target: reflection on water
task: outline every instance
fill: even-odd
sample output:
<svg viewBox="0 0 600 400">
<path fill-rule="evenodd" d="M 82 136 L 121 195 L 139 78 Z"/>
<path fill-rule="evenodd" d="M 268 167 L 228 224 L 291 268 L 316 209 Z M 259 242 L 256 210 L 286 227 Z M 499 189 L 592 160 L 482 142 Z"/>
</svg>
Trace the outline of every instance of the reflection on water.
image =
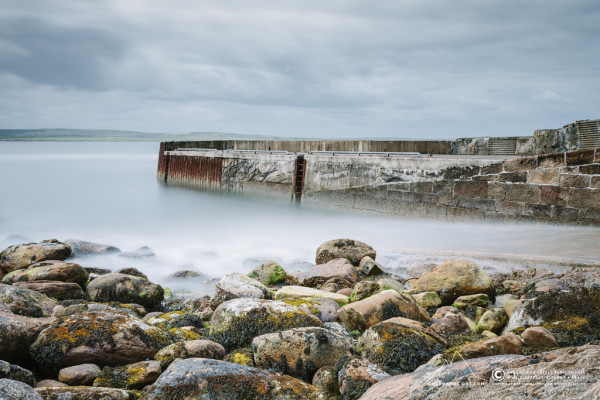
<svg viewBox="0 0 600 400">
<path fill-rule="evenodd" d="M 298 208 L 291 205 L 244 199 L 165 186 L 155 179 L 158 143 L 114 143 L 0 142 L 0 241 L 10 235 L 21 235 L 33 242 L 49 238 L 87 240 L 114 245 L 125 251 L 148 245 L 157 256 L 150 259 L 127 259 L 114 255 L 79 260 L 85 266 L 116 268 L 131 266 L 138 267 L 156 281 L 163 282 L 170 273 L 183 269 L 199 271 L 210 278 L 234 271 L 246 272 L 266 258 L 278 261 L 288 270 L 306 268 L 306 262 L 314 262 L 314 253 L 320 242 L 339 237 L 349 237 L 367 242 L 378 251 L 378 260 L 386 267 L 401 273 L 407 265 L 478 254 L 485 259 L 477 261 L 488 267 L 506 268 L 527 263 L 504 256 L 510 254 L 531 259 L 534 266 L 546 259 L 559 259 L 577 262 L 600 262 L 600 229 L 530 224 L 495 224 L 446 222 L 327 212 Z M 23 237 L 1 242 L 2 249 L 14 241 L 22 241 Z M 202 285 L 199 279 L 192 285 Z"/>
</svg>

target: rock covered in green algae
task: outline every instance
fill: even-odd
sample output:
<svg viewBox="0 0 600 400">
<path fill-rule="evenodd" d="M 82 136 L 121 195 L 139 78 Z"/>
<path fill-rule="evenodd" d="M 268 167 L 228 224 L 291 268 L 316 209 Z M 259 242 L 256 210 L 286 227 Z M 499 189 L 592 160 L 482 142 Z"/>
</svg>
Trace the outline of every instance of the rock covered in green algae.
<svg viewBox="0 0 600 400">
<path fill-rule="evenodd" d="M 495 297 L 495 289 L 491 278 L 476 264 L 467 260 L 449 260 L 444 262 L 412 283 L 412 291 L 417 292 L 436 291 L 439 295 L 444 305 L 451 304 L 456 299 L 461 296 L 466 295 L 483 293 L 488 295 L 492 301 Z"/>
<path fill-rule="evenodd" d="M 174 361 L 140 400 L 188 399 L 227 400 L 315 400 L 319 398 L 319 392 L 315 387 L 292 377 L 278 374 L 264 370 L 223 361 L 197 358 Z"/>
<path fill-rule="evenodd" d="M 92 301 L 103 302 L 137 303 L 149 309 L 156 309 L 160 304 L 163 299 L 164 291 L 162 287 L 143 278 L 125 274 L 117 273 L 113 273 L 100 276 L 91 281 L 87 287 L 86 291 Z"/>
<path fill-rule="evenodd" d="M 36 243 L 21 244 L 8 247 L 0 253 L 0 269 L 5 273 L 20 269 L 26 268 L 35 263 L 48 260 L 65 260 L 71 255 L 72 251 L 70 246 L 55 239 L 51 239 Z"/>
<path fill-rule="evenodd" d="M 223 303 L 214 311 L 210 323 L 210 338 L 221 344 L 227 349 L 231 349 L 249 345 L 254 337 L 264 334 L 300 327 L 312 326 L 323 327 L 322 322 L 316 317 L 305 312 L 300 308 L 278 301 L 243 298 L 228 301 Z"/>
<path fill-rule="evenodd" d="M 199 339 L 175 343 L 164 348 L 157 352 L 154 359 L 160 363 L 161 368 L 165 369 L 169 365 L 177 358 L 183 359 L 190 358 L 198 358 L 223 359 L 226 353 L 224 348 L 220 344 L 210 340 Z"/>
<path fill-rule="evenodd" d="M 376 252 L 372 247 L 363 242 L 350 239 L 334 239 L 322 243 L 318 248 L 316 254 L 316 264 L 323 264 L 337 258 L 347 258 L 354 266 L 359 266 L 360 262 L 364 257 L 369 256 L 374 260 L 376 257 Z"/>
<path fill-rule="evenodd" d="M 324 328 L 314 327 L 306 327 L 304 328 L 296 328 L 284 331 L 262 335 L 254 338 L 252 342 L 252 349 L 254 356 L 255 366 L 263 368 L 267 368 L 299 378 L 309 382 L 317 370 L 325 365 L 333 366 L 339 358 L 355 353 L 352 342 L 345 337 L 332 332 Z"/>
<path fill-rule="evenodd" d="M 374 325 L 365 331 L 358 341 L 358 348 L 362 356 L 385 368 L 390 374 L 397 374 L 411 372 L 445 349 L 444 345 L 430 335 L 424 332 L 420 327 L 411 326 L 407 324 L 397 323 L 392 319 Z"/>
<path fill-rule="evenodd" d="M 495 309 L 488 310 L 483 314 L 477 324 L 477 331 L 480 332 L 487 330 L 493 332 L 497 334 L 501 332 L 501 331 L 507 323 L 509 318 L 503 308 L 493 308 Z"/>
<path fill-rule="evenodd" d="M 182 311 L 173 311 L 150 318 L 146 321 L 148 324 L 160 327 L 160 328 L 168 330 L 174 328 L 179 328 L 188 326 L 192 326 L 198 328 L 204 328 L 205 323 L 202 317 L 192 312 Z"/>
<path fill-rule="evenodd" d="M 416 320 L 419 320 L 420 313 L 418 305 L 411 295 L 403 293 L 399 293 L 393 290 L 387 290 L 362 300 L 348 304 L 338 310 L 338 318 L 350 331 L 357 330 L 363 331 L 373 325 L 390 318 L 397 317 L 404 317 Z"/>
<path fill-rule="evenodd" d="M 38 262 L 25 269 L 14 270 L 3 277 L 2 282 L 8 284 L 18 282 L 45 281 L 53 281 L 70 282 L 75 283 L 84 288 L 88 280 L 88 272 L 79 264 L 61 261 L 50 260 Z"/>
<path fill-rule="evenodd" d="M 63 367 L 86 363 L 114 366 L 143 360 L 154 357 L 157 351 L 175 342 L 172 335 L 162 329 L 155 327 L 127 314 L 115 312 L 100 311 L 98 312 L 81 312 L 56 321 L 49 327 L 42 331 L 31 347 L 31 355 L 40 369 L 47 373 L 57 373 Z"/>
<path fill-rule="evenodd" d="M 286 271 L 279 265 L 274 262 L 269 262 L 260 265 L 252 270 L 248 275 L 249 278 L 255 279 L 267 286 L 273 285 L 284 282 L 287 275 Z"/>
<path fill-rule="evenodd" d="M 0 283 L 0 303 L 5 305 L 9 310 L 16 314 L 31 317 L 46 317 L 51 315 L 54 308 L 57 304 L 56 301 L 38 292 L 28 289 Z"/>
</svg>

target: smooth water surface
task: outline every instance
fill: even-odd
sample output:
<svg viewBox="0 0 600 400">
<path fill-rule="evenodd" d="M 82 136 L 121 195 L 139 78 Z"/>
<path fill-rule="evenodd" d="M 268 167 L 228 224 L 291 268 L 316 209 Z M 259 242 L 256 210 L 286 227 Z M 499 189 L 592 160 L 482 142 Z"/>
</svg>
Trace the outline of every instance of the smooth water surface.
<svg viewBox="0 0 600 400">
<path fill-rule="evenodd" d="M 184 269 L 196 270 L 210 277 L 218 277 L 232 271 L 247 272 L 264 259 L 273 259 L 289 270 L 299 269 L 314 261 L 315 250 L 324 240 L 347 237 L 364 241 L 374 247 L 383 266 L 401 273 L 407 265 L 425 262 L 437 262 L 450 257 L 482 255 L 478 262 L 498 268 L 520 262 L 502 263 L 485 257 L 497 255 L 501 259 L 507 254 L 526 258 L 571 260 L 575 262 L 600 262 L 600 229 L 532 224 L 494 224 L 445 222 L 303 209 L 290 204 L 275 203 L 165 186 L 155 178 L 159 143 L 53 142 L 0 142 L 0 244 L 2 248 L 18 242 L 48 239 L 79 239 L 115 245 L 125 251 L 148 245 L 156 254 L 156 258 L 135 260 L 114 256 L 79 259 L 81 265 L 114 268 L 136 266 L 158 282 L 163 282 L 170 273 Z"/>
</svg>

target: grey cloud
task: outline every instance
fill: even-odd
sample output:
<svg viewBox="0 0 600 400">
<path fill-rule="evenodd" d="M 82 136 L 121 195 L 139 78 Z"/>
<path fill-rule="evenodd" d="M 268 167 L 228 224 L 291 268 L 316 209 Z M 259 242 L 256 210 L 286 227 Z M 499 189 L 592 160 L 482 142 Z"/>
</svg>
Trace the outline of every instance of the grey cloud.
<svg viewBox="0 0 600 400">
<path fill-rule="evenodd" d="M 0 34 L 4 41 L 21 50 L 0 59 L 0 71 L 13 74 L 35 83 L 88 90 L 99 90 L 108 89 L 107 83 L 107 71 L 112 63 L 118 62 L 126 47 L 110 34 L 99 29 L 67 27 L 51 24 L 39 18 L 30 17 L 15 19 L 0 19 Z"/>
</svg>

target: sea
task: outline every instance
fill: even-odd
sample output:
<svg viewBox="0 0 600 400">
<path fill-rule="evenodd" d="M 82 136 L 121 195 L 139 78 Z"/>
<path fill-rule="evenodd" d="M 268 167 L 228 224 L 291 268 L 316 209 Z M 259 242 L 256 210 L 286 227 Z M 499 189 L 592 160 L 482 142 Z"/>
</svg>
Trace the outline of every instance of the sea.
<svg viewBox="0 0 600 400">
<path fill-rule="evenodd" d="M 176 295 L 211 294 L 216 280 L 230 272 L 247 273 L 264 262 L 275 261 L 289 272 L 310 268 L 314 263 L 316 249 L 324 241 L 339 238 L 349 238 L 365 242 L 377 250 L 377 261 L 385 270 L 400 277 L 410 277 L 410 271 L 421 266 L 437 264 L 447 259 L 465 258 L 474 260 L 489 271 L 509 272 L 521 268 L 568 268 L 574 265 L 600 265 L 600 228 L 527 223 L 454 222 L 315 209 L 299 206 L 291 202 L 281 202 L 167 186 L 156 178 L 159 143 L 151 142 L 0 142 L 0 250 L 17 243 L 35 242 L 47 239 L 76 239 L 112 245 L 126 253 L 147 246 L 153 255 L 139 258 L 123 257 L 118 254 L 78 257 L 73 260 L 85 267 L 107 268 L 113 271 L 127 267 L 134 267 L 147 274 L 150 280 L 171 288 Z M 183 270 L 196 272 L 201 276 L 193 279 L 176 279 L 170 275 Z"/>
</svg>

